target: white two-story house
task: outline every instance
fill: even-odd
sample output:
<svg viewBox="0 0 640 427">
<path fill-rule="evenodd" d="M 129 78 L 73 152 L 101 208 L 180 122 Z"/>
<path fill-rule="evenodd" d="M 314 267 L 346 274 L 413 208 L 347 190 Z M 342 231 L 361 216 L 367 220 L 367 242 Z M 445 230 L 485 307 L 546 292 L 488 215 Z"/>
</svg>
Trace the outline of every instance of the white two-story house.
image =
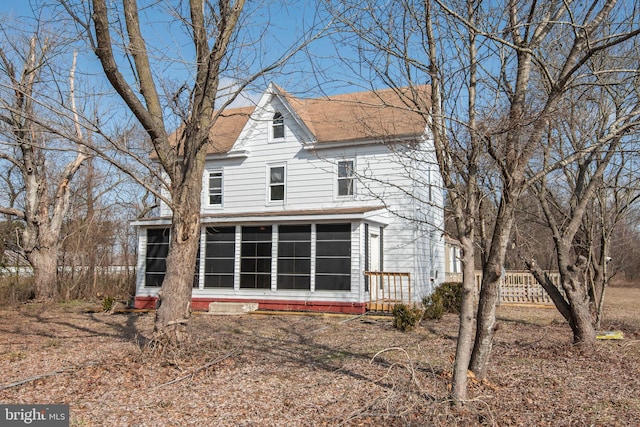
<svg viewBox="0 0 640 427">
<path fill-rule="evenodd" d="M 362 313 L 375 301 L 384 299 L 418 302 L 444 279 L 443 198 L 441 181 L 424 117 L 410 111 L 394 91 L 386 90 L 312 99 L 295 98 L 273 84 L 268 87 L 255 107 L 226 110 L 213 127 L 203 183 L 200 250 L 194 276 L 192 309 L 207 309 L 210 302 L 255 302 L 262 309 Z M 162 205 L 159 217 L 136 221 L 139 231 L 137 280 L 135 308 L 153 308 L 163 278 L 169 239 L 170 209 Z M 424 96 L 428 96 L 428 87 L 423 87 Z"/>
</svg>

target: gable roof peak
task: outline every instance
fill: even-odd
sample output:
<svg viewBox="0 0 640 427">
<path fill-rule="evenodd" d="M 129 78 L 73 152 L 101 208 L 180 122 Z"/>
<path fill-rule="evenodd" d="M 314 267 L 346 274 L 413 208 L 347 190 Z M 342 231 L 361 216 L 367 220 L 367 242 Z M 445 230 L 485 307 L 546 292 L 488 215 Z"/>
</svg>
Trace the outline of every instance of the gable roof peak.
<svg viewBox="0 0 640 427">
<path fill-rule="evenodd" d="M 293 95 L 271 81 L 256 107 L 233 108 L 225 110 L 211 129 L 208 154 L 222 154 L 230 151 L 236 143 L 249 119 L 271 102 L 274 96 L 278 98 L 286 110 L 287 115 L 296 121 L 307 135 L 309 142 L 318 147 L 325 143 L 347 143 L 361 141 L 419 140 L 425 133 L 427 120 L 425 109 L 429 107 L 430 87 L 426 85 L 403 88 L 390 88 L 311 98 L 301 98 Z"/>
</svg>

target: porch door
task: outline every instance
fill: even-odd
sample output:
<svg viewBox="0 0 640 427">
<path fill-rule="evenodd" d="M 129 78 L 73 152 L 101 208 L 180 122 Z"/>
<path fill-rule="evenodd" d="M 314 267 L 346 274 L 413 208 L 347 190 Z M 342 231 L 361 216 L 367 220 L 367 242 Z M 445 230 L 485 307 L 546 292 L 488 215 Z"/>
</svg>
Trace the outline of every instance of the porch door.
<svg viewBox="0 0 640 427">
<path fill-rule="evenodd" d="M 370 233 L 369 236 L 368 248 L 369 252 L 369 271 L 375 272 L 379 272 L 381 267 L 380 258 L 380 234 Z M 373 301 L 383 298 L 381 291 L 382 282 L 381 281 L 381 277 L 377 276 L 370 276 L 369 288 L 370 294 L 370 299 Z"/>
<path fill-rule="evenodd" d="M 379 234 L 375 234 L 371 233 L 369 239 L 369 253 L 370 251 L 369 270 L 371 271 L 380 271 L 380 238 Z"/>
</svg>

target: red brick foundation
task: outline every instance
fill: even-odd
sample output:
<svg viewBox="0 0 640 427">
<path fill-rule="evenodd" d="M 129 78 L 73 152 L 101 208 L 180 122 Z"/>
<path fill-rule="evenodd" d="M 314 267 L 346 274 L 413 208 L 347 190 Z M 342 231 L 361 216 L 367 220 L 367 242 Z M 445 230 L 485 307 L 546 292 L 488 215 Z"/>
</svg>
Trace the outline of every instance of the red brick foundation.
<svg viewBox="0 0 640 427">
<path fill-rule="evenodd" d="M 362 314 L 366 312 L 366 304 L 362 303 L 315 301 L 270 300 L 236 299 L 206 298 L 192 298 L 192 309 L 196 311 L 208 311 L 210 302 L 254 302 L 259 304 L 259 310 L 286 311 L 320 312 L 327 313 Z M 137 296 L 135 299 L 134 308 L 139 309 L 156 309 L 156 297 Z"/>
</svg>

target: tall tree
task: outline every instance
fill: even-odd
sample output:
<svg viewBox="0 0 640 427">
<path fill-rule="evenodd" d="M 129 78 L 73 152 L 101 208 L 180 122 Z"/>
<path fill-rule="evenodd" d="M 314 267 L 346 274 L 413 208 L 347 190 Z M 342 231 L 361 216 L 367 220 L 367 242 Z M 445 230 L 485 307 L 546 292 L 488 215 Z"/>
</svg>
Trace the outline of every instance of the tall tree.
<svg viewBox="0 0 640 427">
<path fill-rule="evenodd" d="M 475 284 L 474 269 L 475 248 L 478 230 L 477 222 L 482 198 L 481 178 L 483 170 L 481 160 L 486 154 L 477 121 L 478 47 L 477 33 L 454 25 L 445 30 L 446 19 L 431 2 L 424 2 L 423 7 L 410 1 L 401 1 L 382 5 L 375 1 L 355 2 L 337 1 L 330 12 L 344 26 L 338 36 L 356 34 L 359 55 L 357 63 L 345 56 L 343 63 L 355 73 L 372 72 L 372 83 L 395 88 L 398 94 L 404 96 L 408 108 L 425 116 L 434 144 L 436 161 L 441 172 L 445 189 L 449 198 L 447 215 L 455 224 L 455 237 L 460 241 L 462 250 L 463 286 L 460 324 L 453 375 L 452 398 L 456 403 L 467 399 L 467 377 L 473 339 L 474 301 Z M 458 92 L 463 88 L 468 88 L 468 97 L 461 104 L 449 94 Z M 469 73 L 457 80 L 449 78 L 451 69 L 468 69 Z M 443 51 L 447 46 L 460 54 L 456 58 L 443 55 Z M 419 90 L 419 85 L 426 80 L 432 84 L 430 92 Z M 469 8 L 464 14 L 474 21 L 473 9 Z M 462 114 L 454 119 L 451 115 L 452 110 Z M 400 90 L 404 86 L 414 87 L 413 91 Z M 443 32 L 457 36 L 447 38 L 442 37 Z M 349 37 L 342 42 L 351 42 Z"/>
<path fill-rule="evenodd" d="M 575 162 L 566 165 L 562 170 L 536 181 L 529 189 L 538 196 L 544 217 L 553 237 L 562 293 L 548 279 L 532 257 L 527 263 L 540 284 L 546 289 L 558 309 L 570 325 L 577 343 L 594 343 L 597 318 L 592 317 L 592 309 L 600 313 L 606 284 L 610 237 L 614 226 L 628 208 L 636 189 L 630 189 L 623 178 L 628 174 L 626 160 L 635 143 L 629 136 L 640 130 L 640 101 L 635 94 L 634 76 L 627 73 L 615 73 L 613 68 L 628 69 L 625 63 L 636 49 L 633 45 L 631 52 L 620 51 L 609 57 L 602 55 L 594 63 L 607 64 L 608 73 L 597 77 L 600 85 L 589 88 L 581 88 L 574 99 L 569 93 L 565 100 L 566 110 L 551 121 L 546 136 L 545 163 L 553 162 L 552 157 L 564 157 L 562 153 L 587 152 Z M 619 197 L 624 195 L 624 206 L 612 199 L 606 196 L 610 192 Z M 607 189 L 604 178 L 616 187 Z"/>
<path fill-rule="evenodd" d="M 155 324 L 155 339 L 172 344 L 180 344 L 188 338 L 186 326 L 189 319 L 193 276 L 199 238 L 202 179 L 211 127 L 227 106 L 254 80 L 284 63 L 299 48 L 311 39 L 295 42 L 280 53 L 248 52 L 264 35 L 264 28 L 243 28 L 244 22 L 251 14 L 243 0 L 163 2 L 141 8 L 135 0 L 124 0 L 120 3 L 108 3 L 104 0 L 92 0 L 90 11 L 83 16 L 83 4 L 63 1 L 63 5 L 82 27 L 110 83 L 148 134 L 159 163 L 167 179 L 165 199 L 172 211 L 169 250 L 166 262 L 166 273 L 159 295 Z M 164 15 L 171 21 L 185 26 L 181 28 L 174 26 L 171 30 L 186 33 L 192 45 L 183 50 L 183 55 L 193 51 L 193 60 L 170 56 L 169 51 L 161 45 L 166 40 L 145 38 L 142 31 L 152 27 L 152 20 Z M 181 74 L 186 69 L 193 72 L 178 89 L 168 89 L 161 75 L 165 67 Z M 235 78 L 238 86 L 231 93 L 220 90 L 224 78 Z"/>
<path fill-rule="evenodd" d="M 507 38 L 500 43 L 502 50 L 511 53 L 505 57 L 515 62 L 513 66 L 507 61 L 502 62 L 500 83 L 506 96 L 507 119 L 490 133 L 488 151 L 501 175 L 500 199 L 486 262 L 483 266 L 483 278 L 478 312 L 476 338 L 470 367 L 481 379 L 486 376 L 494 332 L 497 291 L 518 200 L 529 183 L 526 172 L 544 144 L 544 132 L 553 116 L 562 110 L 563 102 L 574 87 L 595 85 L 593 76 L 607 70 L 591 68 L 591 59 L 635 38 L 640 32 L 636 11 L 614 1 L 603 2 L 593 1 L 585 5 L 556 2 L 522 4 L 511 0 L 506 8 L 508 21 Z M 554 169 L 567 160 L 563 159 L 550 166 Z"/>
<path fill-rule="evenodd" d="M 30 37 L 26 46 L 21 43 L 22 33 L 5 31 L 1 34 L 4 39 L 0 47 L 1 97 L 2 106 L 0 116 L 1 131 L 4 137 L 0 159 L 18 172 L 15 187 L 20 189 L 17 202 L 0 207 L 0 212 L 18 219 L 25 224 L 20 230 L 19 248 L 34 269 L 36 299 L 51 300 L 57 298 L 57 265 L 61 227 L 69 205 L 71 183 L 83 163 L 89 156 L 83 145 L 76 143 L 84 138 L 81 128 L 73 126 L 73 115 L 76 110 L 74 89 L 75 56 L 70 67 L 69 86 L 61 82 L 61 70 L 56 70 L 53 58 L 58 54 L 53 38 L 43 31 Z M 66 88 L 71 107 L 65 107 L 66 100 L 50 95 Z M 67 133 L 66 128 L 75 129 L 75 133 Z"/>
<path fill-rule="evenodd" d="M 442 174 L 465 257 L 473 253 L 474 239 L 480 237 L 483 276 L 472 355 L 468 367 L 481 379 L 486 377 L 495 328 L 498 288 L 513 227 L 515 211 L 520 197 L 532 182 L 544 175 L 545 171 L 527 175 L 544 151 L 544 137 L 549 121 L 563 106 L 562 101 L 570 89 L 596 84 L 594 74 L 608 71 L 591 67 L 593 58 L 634 40 L 640 32 L 636 8 L 624 2 L 591 0 L 587 4 L 557 0 L 545 2 L 525 1 L 486 2 L 474 0 L 455 2 L 428 0 L 421 2 L 405 0 L 382 5 L 375 1 L 335 0 L 332 12 L 344 25 L 344 30 L 358 37 L 345 37 L 342 42 L 351 44 L 360 57 L 351 71 L 383 85 L 398 87 L 428 82 L 432 85 L 432 110 L 425 109 L 425 103 L 417 99 L 407 99 L 408 104 L 428 115 Z M 464 399 L 467 353 L 462 351 L 456 354 L 453 399 Z M 483 224 L 476 223 L 481 204 L 495 200 L 495 215 Z M 581 157 L 585 153 L 567 153 L 568 158 L 546 166 L 549 170 L 564 166 L 564 162 Z M 470 285 L 471 259 L 464 260 L 464 287 L 466 293 Z M 470 316 L 461 314 L 460 340 L 466 340 Z"/>
</svg>

